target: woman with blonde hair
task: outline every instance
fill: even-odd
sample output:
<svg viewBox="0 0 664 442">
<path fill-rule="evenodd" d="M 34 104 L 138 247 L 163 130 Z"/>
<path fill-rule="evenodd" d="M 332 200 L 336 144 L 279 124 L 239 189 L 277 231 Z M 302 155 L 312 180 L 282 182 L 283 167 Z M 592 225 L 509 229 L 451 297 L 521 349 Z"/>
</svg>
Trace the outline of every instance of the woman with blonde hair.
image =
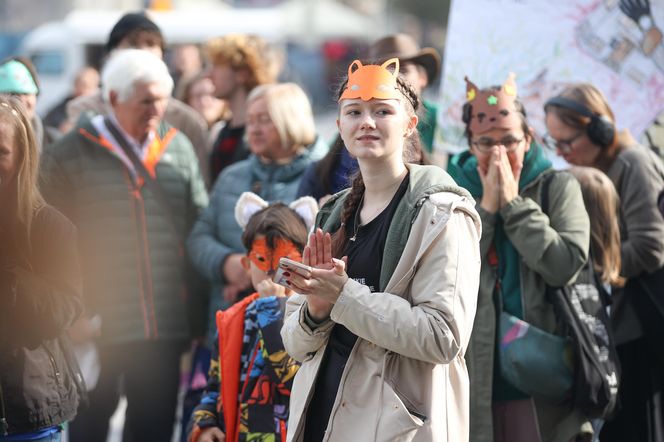
<svg viewBox="0 0 664 442">
<path fill-rule="evenodd" d="M 247 112 L 246 140 L 251 152 L 250 157 L 230 166 L 220 174 L 211 192 L 209 207 L 201 214 L 190 235 L 188 242 L 188 251 L 197 270 L 213 284 L 210 300 L 210 332 L 214 333 L 214 312 L 230 305 L 247 293 L 250 288 L 250 281 L 242 267 L 241 260 L 245 253 L 241 239 L 242 231 L 234 217 L 234 207 L 241 194 L 248 191 L 254 192 L 267 201 L 282 201 L 288 204 L 295 199 L 300 180 L 309 163 L 325 155 L 326 145 L 316 134 L 312 110 L 305 93 L 300 87 L 292 83 L 259 85 L 248 95 Z"/>
<path fill-rule="evenodd" d="M 0 440 L 38 440 L 59 441 L 63 423 L 74 418 L 77 410 L 81 387 L 78 383 L 80 376 L 63 333 L 73 322 L 81 311 L 79 274 L 74 227 L 62 214 L 45 204 L 37 187 L 38 166 L 39 162 L 35 136 L 25 110 L 18 100 L 0 97 Z"/>
<path fill-rule="evenodd" d="M 652 291 L 643 284 L 664 267 L 664 220 L 658 210 L 657 198 L 664 185 L 664 166 L 653 152 L 637 143 L 626 129 L 618 132 L 613 112 L 601 91 L 589 84 L 572 84 L 563 89 L 559 95 L 548 100 L 545 106 L 548 144 L 572 165 L 593 167 L 606 174 L 613 184 L 620 198 L 619 215 L 621 244 L 620 249 L 621 258 L 620 275 L 626 279 L 625 290 L 615 289 L 612 294 L 611 318 L 617 350 L 622 370 L 621 385 L 619 392 L 621 408 L 614 418 L 606 423 L 600 436 L 602 441 L 640 440 L 645 442 L 664 440 L 664 363 L 657 357 L 662 355 L 661 326 L 664 317 L 650 316 L 656 311 L 655 296 L 659 296 L 661 287 L 653 287 L 657 294 L 648 296 Z"/>
</svg>

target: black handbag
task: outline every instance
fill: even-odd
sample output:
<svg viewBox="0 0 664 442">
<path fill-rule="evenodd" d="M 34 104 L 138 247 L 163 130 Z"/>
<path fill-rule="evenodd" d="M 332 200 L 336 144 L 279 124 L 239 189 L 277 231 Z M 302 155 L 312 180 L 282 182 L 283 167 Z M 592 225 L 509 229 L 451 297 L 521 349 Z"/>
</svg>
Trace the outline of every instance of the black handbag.
<svg viewBox="0 0 664 442">
<path fill-rule="evenodd" d="M 592 259 L 590 257 L 575 283 L 561 287 L 547 287 L 547 299 L 553 305 L 557 319 L 564 324 L 574 348 L 574 384 L 572 390 L 572 401 L 574 408 L 581 410 L 590 418 L 609 418 L 616 411 L 620 373 L 619 359 L 615 347 L 610 321 L 606 308 L 609 303 L 609 297 L 601 283 L 597 278 L 593 268 Z M 544 178 L 541 191 L 541 206 L 544 213 L 548 214 L 549 195 L 548 191 L 551 180 L 555 174 L 551 174 Z"/>
</svg>

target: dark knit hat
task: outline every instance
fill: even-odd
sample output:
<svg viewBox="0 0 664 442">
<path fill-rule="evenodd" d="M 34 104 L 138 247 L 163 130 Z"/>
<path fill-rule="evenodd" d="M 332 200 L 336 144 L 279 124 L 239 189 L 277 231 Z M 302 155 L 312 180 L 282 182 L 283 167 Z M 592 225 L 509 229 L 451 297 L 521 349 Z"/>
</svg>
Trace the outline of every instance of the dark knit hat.
<svg viewBox="0 0 664 442">
<path fill-rule="evenodd" d="M 111 31 L 106 46 L 107 51 L 109 52 L 116 48 L 121 41 L 128 35 L 133 32 L 138 30 L 151 32 L 159 35 L 159 36 L 163 46 L 163 36 L 159 27 L 142 12 L 135 13 L 127 13 L 117 22 Z"/>
</svg>

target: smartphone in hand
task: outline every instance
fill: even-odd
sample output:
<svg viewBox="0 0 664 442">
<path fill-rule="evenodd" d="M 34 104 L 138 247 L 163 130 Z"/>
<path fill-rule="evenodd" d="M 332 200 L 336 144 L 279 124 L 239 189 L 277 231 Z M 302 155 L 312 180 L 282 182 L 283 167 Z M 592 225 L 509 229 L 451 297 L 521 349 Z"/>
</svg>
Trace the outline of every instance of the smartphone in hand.
<svg viewBox="0 0 664 442">
<path fill-rule="evenodd" d="M 285 272 L 291 272 L 296 271 L 296 272 L 305 276 L 309 274 L 313 271 L 313 268 L 311 267 L 285 257 L 281 257 L 279 262 L 279 266 L 276 271 L 273 280 L 276 283 L 285 287 L 290 287 L 286 282 L 287 279 L 284 275 Z"/>
</svg>

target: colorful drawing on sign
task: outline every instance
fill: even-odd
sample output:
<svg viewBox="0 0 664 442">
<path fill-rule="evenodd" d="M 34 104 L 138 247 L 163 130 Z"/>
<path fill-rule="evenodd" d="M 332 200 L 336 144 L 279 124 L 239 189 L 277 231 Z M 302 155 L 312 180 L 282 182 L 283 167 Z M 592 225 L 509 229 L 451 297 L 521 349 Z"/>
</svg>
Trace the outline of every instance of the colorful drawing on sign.
<svg viewBox="0 0 664 442">
<path fill-rule="evenodd" d="M 465 0 L 453 2 L 448 27 L 443 75 L 441 80 L 439 126 L 436 143 L 452 154 L 467 149 L 461 118 L 461 108 L 466 99 L 464 77 L 469 76 L 480 88 L 501 84 L 508 72 L 515 72 L 519 96 L 537 133 L 544 134 L 543 102 L 556 94 L 568 82 L 591 82 L 603 91 L 615 112 L 619 128 L 627 128 L 637 137 L 650 136 L 654 143 L 664 146 L 664 115 L 658 119 L 664 108 L 664 1 L 646 0 L 571 0 L 563 2 L 551 2 L 547 0 Z"/>
</svg>

